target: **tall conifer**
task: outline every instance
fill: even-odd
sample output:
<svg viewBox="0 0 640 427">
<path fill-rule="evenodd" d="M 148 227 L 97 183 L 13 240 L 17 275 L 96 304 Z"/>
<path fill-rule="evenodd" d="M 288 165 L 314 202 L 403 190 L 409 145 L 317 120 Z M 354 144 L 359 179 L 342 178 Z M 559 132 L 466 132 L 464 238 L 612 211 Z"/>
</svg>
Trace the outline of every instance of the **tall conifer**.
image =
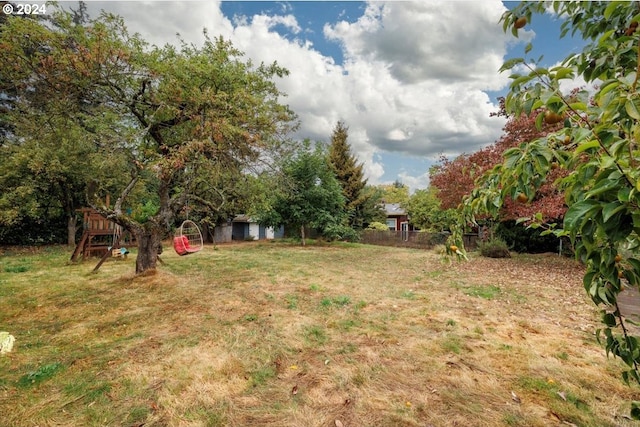
<svg viewBox="0 0 640 427">
<path fill-rule="evenodd" d="M 349 219 L 349 225 L 356 229 L 364 228 L 371 220 L 371 209 L 366 209 L 368 196 L 364 191 L 367 181 L 364 176 L 362 163 L 358 163 L 348 143 L 348 128 L 343 121 L 339 121 L 334 128 L 331 138 L 331 143 L 329 149 L 329 163 L 333 171 L 341 185 L 344 196 L 346 200 L 346 208 Z"/>
</svg>

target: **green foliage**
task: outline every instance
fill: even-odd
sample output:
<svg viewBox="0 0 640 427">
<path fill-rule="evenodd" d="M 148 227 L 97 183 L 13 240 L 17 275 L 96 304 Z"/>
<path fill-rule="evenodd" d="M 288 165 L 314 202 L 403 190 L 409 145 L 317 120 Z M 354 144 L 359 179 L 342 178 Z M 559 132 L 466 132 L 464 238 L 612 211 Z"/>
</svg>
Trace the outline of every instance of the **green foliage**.
<svg viewBox="0 0 640 427">
<path fill-rule="evenodd" d="M 275 368 L 271 365 L 266 365 L 250 373 L 250 383 L 252 387 L 265 386 L 268 382 L 268 381 L 276 377 L 277 373 Z"/>
<path fill-rule="evenodd" d="M 497 237 L 494 237 L 486 241 L 478 243 L 478 248 L 482 256 L 493 258 L 509 258 L 510 256 L 509 247 L 505 241 Z"/>
<path fill-rule="evenodd" d="M 360 241 L 360 233 L 353 228 L 347 225 L 339 224 L 330 224 L 324 228 L 323 233 L 323 237 L 331 241 L 339 241 L 356 242 Z"/>
<path fill-rule="evenodd" d="M 390 184 L 381 184 L 376 187 L 381 191 L 381 199 L 386 203 L 398 203 L 404 206 L 409 200 L 409 189 L 406 185 L 399 181 L 395 181 L 394 183 Z"/>
<path fill-rule="evenodd" d="M 441 202 L 438 196 L 438 189 L 434 187 L 430 187 L 427 189 L 416 190 L 405 205 L 406 210 L 409 216 L 411 223 L 422 230 L 432 232 L 447 230 L 450 228 L 451 224 L 455 222 L 455 211 L 451 209 L 445 210 L 441 209 Z"/>
<path fill-rule="evenodd" d="M 63 367 L 59 362 L 53 362 L 55 363 L 46 364 L 39 367 L 39 368 L 24 375 L 19 379 L 17 384 L 21 387 L 28 387 L 35 386 L 57 374 Z"/>
<path fill-rule="evenodd" d="M 323 234 L 327 232 L 330 238 L 342 238 L 345 229 L 343 225 L 346 218 L 344 210 L 344 197 L 340 185 L 329 167 L 323 146 L 319 144 L 312 148 L 310 141 L 306 141 L 299 151 L 283 161 L 282 170 L 284 182 L 279 191 L 273 191 L 270 208 L 258 214 L 259 223 L 269 226 L 278 226 L 282 224 L 297 230 L 309 227 L 317 230 Z M 305 244 L 305 235 L 301 243 Z"/>
<path fill-rule="evenodd" d="M 538 66 L 539 59 L 515 58 L 504 63 L 502 71 L 512 71 L 510 91 L 506 98 L 506 112 L 515 116 L 537 113 L 537 124 L 559 121 L 564 126 L 555 132 L 506 151 L 503 162 L 485 176 L 468 201 L 467 219 L 481 213 L 495 214 L 507 198 L 516 200 L 521 193 L 530 202 L 545 182 L 555 164 L 570 171 L 559 183 L 564 193 L 568 209 L 561 224 L 547 224 L 538 216 L 530 219 L 535 227 L 541 227 L 559 236 L 569 236 L 576 249 L 576 257 L 587 266 L 583 281 L 585 289 L 595 304 L 609 307 L 603 318 L 604 328 L 597 333 L 607 352 L 623 360 L 629 367 L 623 374 L 625 381 L 639 381 L 640 350 L 636 337 L 631 336 L 618 307 L 617 298 L 624 281 L 633 286 L 640 285 L 640 164 L 640 149 L 636 141 L 640 135 L 640 99 L 638 92 L 640 61 L 637 52 L 639 34 L 636 30 L 638 19 L 637 3 L 629 2 L 574 2 L 555 1 L 550 4 L 554 11 L 563 17 L 561 36 L 569 32 L 581 36 L 588 43 L 579 55 L 571 54 L 559 65 L 548 69 Z M 502 16 L 504 30 L 513 29 L 517 17 L 526 16 L 530 23 L 533 15 L 546 13 L 547 4 L 540 2 L 523 2 Z M 579 89 L 567 95 L 560 90 L 560 83 L 580 76 L 588 83 L 599 82 L 594 93 Z M 624 260 L 615 258 L 624 249 L 629 255 Z"/>
<path fill-rule="evenodd" d="M 367 226 L 373 222 L 380 222 L 384 223 L 386 220 L 386 213 L 383 207 L 382 201 L 383 195 L 382 191 L 377 186 L 366 185 L 362 191 L 363 197 L 363 202 L 360 207 L 362 211 L 363 218 L 367 218 L 369 222 L 363 225 Z"/>
<path fill-rule="evenodd" d="M 514 251 L 520 253 L 533 253 L 558 252 L 559 248 L 559 239 L 556 235 L 545 233 L 542 229 L 528 227 L 521 223 L 514 221 L 502 221 L 496 225 L 494 231 L 495 235 L 505 241 L 508 246 Z"/>
<path fill-rule="evenodd" d="M 4 271 L 10 273 L 19 273 L 26 272 L 30 270 L 30 266 L 22 264 L 18 265 L 9 265 L 4 267 Z"/>
<path fill-rule="evenodd" d="M 373 194 L 364 191 L 367 181 L 364 177 L 363 164 L 358 162 L 352 153 L 350 146 L 347 141 L 348 137 L 348 128 L 343 122 L 339 121 L 334 128 L 329 147 L 328 160 L 330 166 L 341 186 L 345 200 L 345 210 L 347 214 L 349 226 L 357 229 L 361 229 L 367 224 L 373 220 L 371 211 L 365 208 Z"/>
<path fill-rule="evenodd" d="M 142 205 L 140 205 L 133 211 L 131 215 L 133 219 L 141 223 L 147 222 L 151 218 L 156 215 L 159 211 L 159 205 L 157 202 L 149 200 Z"/>
<path fill-rule="evenodd" d="M 40 218 L 23 217 L 10 225 L 0 226 L 0 241 L 7 245 L 44 245 L 54 243 L 67 243 L 67 219 L 61 211 L 57 215 L 44 215 Z"/>
<path fill-rule="evenodd" d="M 488 285 L 486 286 L 471 286 L 464 289 L 464 293 L 467 295 L 481 298 L 489 300 L 493 300 L 501 293 L 501 289 L 495 285 Z"/>
<path fill-rule="evenodd" d="M 25 143 L 25 148 L 3 151 L 0 155 L 19 154 L 14 163 L 20 174 L 14 174 L 0 162 L 0 186 L 14 190 L 0 195 L 0 223 L 9 224 L 16 219 L 37 215 L 43 208 L 40 199 L 68 213 L 77 208 L 77 194 L 88 194 L 90 204 L 136 235 L 139 243 L 136 272 L 155 268 L 159 242 L 187 203 L 205 219 L 209 211 L 225 215 L 225 209 L 239 207 L 234 202 L 246 198 L 242 177 L 253 165 L 277 158 L 283 146 L 288 144 L 287 133 L 297 126 L 296 115 L 279 100 L 281 93 L 272 79 L 287 76 L 287 70 L 274 63 L 255 66 L 226 40 L 205 35 L 202 46 L 182 43 L 178 49 L 170 45 L 151 47 L 137 35 L 130 35 L 121 17 L 104 14 L 79 26 L 78 16 L 52 4 L 52 16 L 43 21 L 7 16 L 0 33 L 0 67 L 3 71 L 2 85 L 9 81 L 13 92 L 20 93 L 18 108 L 8 110 L 6 119 L 14 123 L 16 140 Z M 150 205 L 130 215 L 128 210 L 145 200 L 156 200 L 157 211 Z M 103 202 L 109 193 L 115 204 L 107 207 Z M 213 223 L 221 218 L 211 214 Z"/>
<path fill-rule="evenodd" d="M 326 343 L 328 339 L 328 337 L 324 327 L 316 325 L 313 325 L 304 327 L 304 335 L 308 342 L 315 345 L 320 345 Z"/>
<path fill-rule="evenodd" d="M 384 223 L 379 222 L 375 221 L 377 222 L 373 222 L 368 225 L 367 229 L 381 231 L 388 231 L 389 229 L 389 227 Z"/>
</svg>

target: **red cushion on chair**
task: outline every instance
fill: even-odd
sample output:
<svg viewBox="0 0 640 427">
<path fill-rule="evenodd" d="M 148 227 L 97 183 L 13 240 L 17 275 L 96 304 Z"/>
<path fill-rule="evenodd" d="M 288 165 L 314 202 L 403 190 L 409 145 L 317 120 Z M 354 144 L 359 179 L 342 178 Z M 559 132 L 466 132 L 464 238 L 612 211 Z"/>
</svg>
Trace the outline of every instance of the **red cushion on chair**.
<svg viewBox="0 0 640 427">
<path fill-rule="evenodd" d="M 187 253 L 189 248 L 189 242 L 186 236 L 178 236 L 174 237 L 173 242 L 174 249 L 179 255 L 183 255 Z"/>
</svg>

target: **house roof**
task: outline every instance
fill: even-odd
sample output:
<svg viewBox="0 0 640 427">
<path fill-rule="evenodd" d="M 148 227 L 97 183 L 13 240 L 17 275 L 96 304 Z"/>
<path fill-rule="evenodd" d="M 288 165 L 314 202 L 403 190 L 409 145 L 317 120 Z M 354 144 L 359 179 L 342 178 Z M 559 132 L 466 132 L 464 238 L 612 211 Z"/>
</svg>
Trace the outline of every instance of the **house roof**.
<svg viewBox="0 0 640 427">
<path fill-rule="evenodd" d="M 387 216 L 402 215 L 406 215 L 406 211 L 405 209 L 401 207 L 399 203 L 385 203 L 384 205 L 384 209 Z"/>
<path fill-rule="evenodd" d="M 232 222 L 240 222 L 253 223 L 255 222 L 252 218 L 245 214 L 240 214 L 233 218 Z"/>
</svg>

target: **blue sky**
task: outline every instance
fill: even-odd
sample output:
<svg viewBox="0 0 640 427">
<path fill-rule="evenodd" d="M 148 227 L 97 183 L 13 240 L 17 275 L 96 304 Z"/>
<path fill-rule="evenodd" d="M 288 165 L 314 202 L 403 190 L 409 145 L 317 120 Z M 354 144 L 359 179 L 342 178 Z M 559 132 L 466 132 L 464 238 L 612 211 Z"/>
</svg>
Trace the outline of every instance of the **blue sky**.
<svg viewBox="0 0 640 427">
<path fill-rule="evenodd" d="M 499 18 L 504 11 L 517 3 L 494 0 L 458 1 L 423 0 L 376 2 L 335 1 L 201 1 L 89 2 L 90 14 L 104 9 L 122 16 L 130 29 L 154 44 L 176 43 L 176 32 L 188 42 L 201 43 L 203 27 L 213 36 L 223 35 L 255 62 L 277 62 L 290 70 L 290 76 L 276 83 L 288 96 L 284 99 L 299 115 L 301 126 L 295 138 L 328 141 L 337 120 L 343 120 L 349 128 L 349 141 L 355 154 L 364 165 L 370 183 L 377 184 L 400 180 L 415 190 L 428 186 L 428 170 L 442 154 L 450 157 L 474 151 L 499 139 L 505 120 L 489 116 L 497 107 L 497 97 L 505 92 L 509 75 L 497 73 L 506 58 L 524 56 L 524 45 L 532 40 L 534 48 L 526 57 L 544 56 L 543 65 L 553 65 L 582 46 L 581 40 L 559 40 L 560 19 L 550 16 L 535 16 L 533 22 L 520 32 L 520 40 L 503 33 Z"/>
</svg>

